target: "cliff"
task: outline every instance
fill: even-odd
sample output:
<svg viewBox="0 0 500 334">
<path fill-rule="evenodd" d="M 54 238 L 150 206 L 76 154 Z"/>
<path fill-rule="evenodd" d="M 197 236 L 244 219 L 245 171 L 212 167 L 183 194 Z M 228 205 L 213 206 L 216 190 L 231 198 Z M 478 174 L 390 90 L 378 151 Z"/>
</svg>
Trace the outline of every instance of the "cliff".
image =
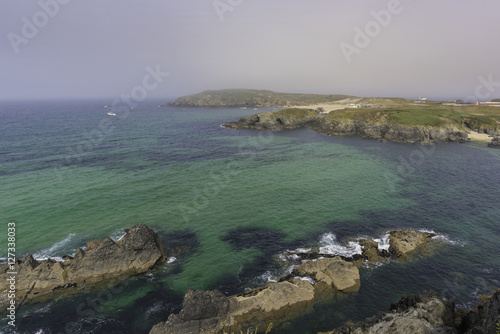
<svg viewBox="0 0 500 334">
<path fill-rule="evenodd" d="M 464 126 L 453 119 L 443 117 L 443 112 L 427 109 L 420 110 L 416 109 L 389 109 L 348 109 L 333 111 L 325 115 L 320 115 L 309 109 L 286 109 L 275 112 L 259 113 L 249 117 L 245 117 L 236 122 L 231 122 L 224 124 L 225 127 L 237 129 L 268 129 L 273 130 L 292 129 L 306 126 L 310 126 L 315 131 L 329 135 L 358 135 L 364 138 L 372 138 L 384 140 L 403 142 L 419 142 L 427 144 L 434 142 L 466 142 L 468 136 Z"/>
<path fill-rule="evenodd" d="M 329 103 L 351 97 L 347 95 L 330 95 L 308 94 L 279 93 L 267 90 L 233 89 L 228 89 L 224 90 L 209 90 L 196 94 L 184 96 L 161 106 L 180 107 L 279 107 L 303 105 L 308 105 L 318 103 Z"/>
</svg>

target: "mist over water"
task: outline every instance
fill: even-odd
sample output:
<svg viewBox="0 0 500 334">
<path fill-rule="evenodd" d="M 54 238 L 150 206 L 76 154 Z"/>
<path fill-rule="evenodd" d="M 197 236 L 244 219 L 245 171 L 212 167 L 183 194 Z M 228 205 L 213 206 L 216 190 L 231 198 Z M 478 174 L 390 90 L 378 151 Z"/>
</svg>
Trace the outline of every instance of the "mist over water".
<svg viewBox="0 0 500 334">
<path fill-rule="evenodd" d="M 91 239 L 108 237 L 119 238 L 127 227 L 140 223 L 152 226 L 166 244 L 189 245 L 189 251 L 171 263 L 159 266 L 147 274 L 129 279 L 120 293 L 99 302 L 99 290 L 74 298 L 62 298 L 46 303 L 22 307 L 18 317 L 20 333 L 59 332 L 70 322 L 75 322 L 79 333 L 106 333 L 112 329 L 128 333 L 147 333 L 152 326 L 178 310 L 186 289 L 219 289 L 229 295 L 260 284 L 285 271 L 275 255 L 288 249 L 315 247 L 354 252 L 357 246 L 349 243 L 351 237 L 368 236 L 382 240 L 388 229 L 411 228 L 432 230 L 443 235 L 440 247 L 409 262 L 395 262 L 360 268 L 361 288 L 358 293 L 315 307 L 316 312 L 298 320 L 286 333 L 312 333 L 331 329 L 349 319 L 360 320 L 388 307 L 402 296 L 430 289 L 454 299 L 458 305 L 467 306 L 476 302 L 477 295 L 499 287 L 499 247 L 500 150 L 489 149 L 477 144 L 438 144 L 431 147 L 366 140 L 356 137 L 328 137 L 307 129 L 277 132 L 225 129 L 220 124 L 251 114 L 254 110 L 226 109 L 187 109 L 159 108 L 160 101 L 145 102 L 128 114 L 106 116 L 105 101 L 45 102 L 3 102 L 0 113 L 0 179 L 2 190 L 0 221 L 17 223 L 17 257 L 33 253 L 37 258 L 58 257 L 72 253 Z M 84 316 L 78 314 L 77 307 L 89 299 L 97 301 L 99 308 Z M 0 247 L 5 248 L 6 240 L 1 239 Z"/>
</svg>

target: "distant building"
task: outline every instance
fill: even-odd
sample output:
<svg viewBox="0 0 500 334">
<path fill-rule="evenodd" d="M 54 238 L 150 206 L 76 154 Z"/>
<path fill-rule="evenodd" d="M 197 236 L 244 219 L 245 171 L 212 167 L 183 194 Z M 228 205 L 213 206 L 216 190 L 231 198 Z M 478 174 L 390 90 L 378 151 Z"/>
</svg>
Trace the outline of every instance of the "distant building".
<svg viewBox="0 0 500 334">
<path fill-rule="evenodd" d="M 355 104 L 351 103 L 349 106 L 349 108 L 359 108 L 362 107 L 358 104 Z"/>
</svg>

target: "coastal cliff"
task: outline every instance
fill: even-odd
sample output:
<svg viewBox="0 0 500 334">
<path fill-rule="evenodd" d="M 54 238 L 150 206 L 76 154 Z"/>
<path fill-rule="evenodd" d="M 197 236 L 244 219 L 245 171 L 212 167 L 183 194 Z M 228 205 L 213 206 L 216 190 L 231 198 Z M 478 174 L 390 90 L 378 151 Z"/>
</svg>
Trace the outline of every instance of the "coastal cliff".
<svg viewBox="0 0 500 334">
<path fill-rule="evenodd" d="M 292 129 L 307 126 L 318 132 L 334 136 L 359 135 L 359 137 L 401 142 L 419 142 L 425 144 L 436 142 L 467 142 L 467 132 L 463 126 L 453 121 L 445 119 L 438 114 L 434 115 L 427 110 L 423 112 L 425 117 L 415 117 L 415 111 L 392 109 L 341 110 L 322 115 L 310 109 L 285 109 L 275 112 L 259 113 L 249 117 L 245 117 L 236 122 L 224 123 L 225 127 L 236 129 L 264 129 L 275 130 Z"/>
</svg>

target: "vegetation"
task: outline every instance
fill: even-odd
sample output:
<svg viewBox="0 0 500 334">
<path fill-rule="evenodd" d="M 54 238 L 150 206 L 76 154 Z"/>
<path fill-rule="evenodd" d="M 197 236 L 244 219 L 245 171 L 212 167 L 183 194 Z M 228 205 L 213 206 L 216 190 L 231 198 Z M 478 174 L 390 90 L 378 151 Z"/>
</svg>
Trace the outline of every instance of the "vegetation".
<svg viewBox="0 0 500 334">
<path fill-rule="evenodd" d="M 375 122 L 387 121 L 394 124 L 438 127 L 450 125 L 450 126 L 467 127 L 474 129 L 482 129 L 487 128 L 500 129 L 500 109 L 492 107 L 443 107 L 434 105 L 416 108 L 408 105 L 403 107 L 383 108 L 366 108 L 346 109 L 329 112 L 325 117 L 333 119 L 351 119 L 360 121 Z"/>
</svg>

